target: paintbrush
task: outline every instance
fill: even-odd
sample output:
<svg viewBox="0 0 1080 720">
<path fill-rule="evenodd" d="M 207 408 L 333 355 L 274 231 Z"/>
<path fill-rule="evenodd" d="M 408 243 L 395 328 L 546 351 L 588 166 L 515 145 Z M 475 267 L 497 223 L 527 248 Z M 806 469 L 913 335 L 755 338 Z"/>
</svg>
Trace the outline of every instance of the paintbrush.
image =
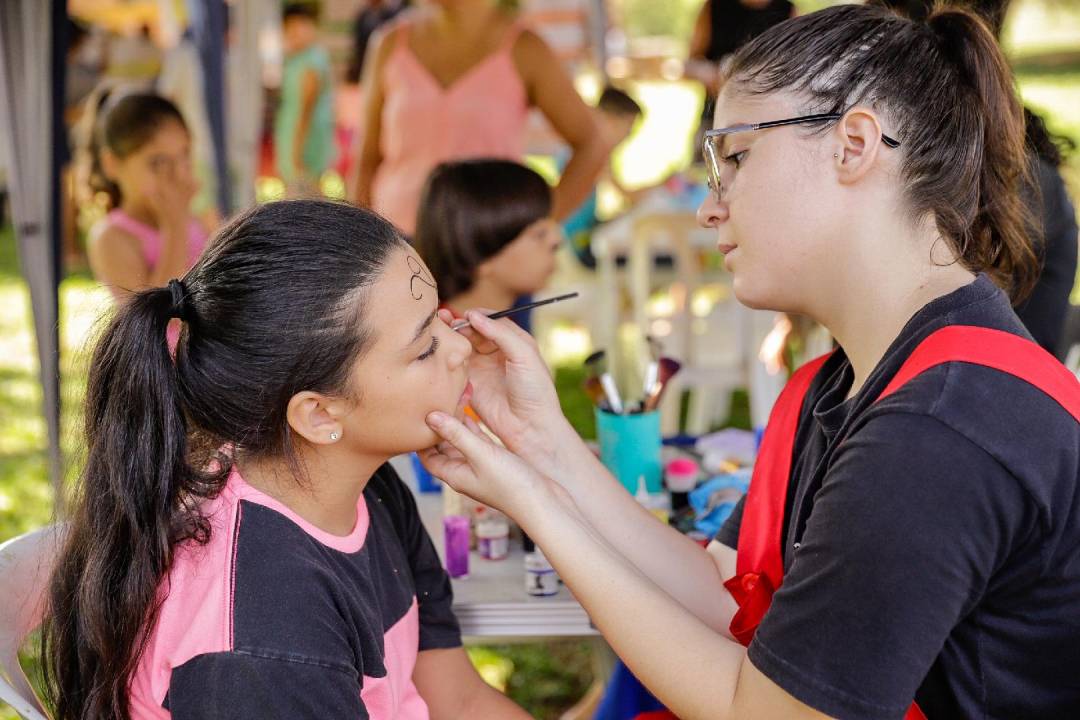
<svg viewBox="0 0 1080 720">
<path fill-rule="evenodd" d="M 587 395 L 593 403 L 596 406 L 603 410 L 609 410 L 605 392 L 598 376 L 589 376 L 584 382 L 584 389 Z"/>
<path fill-rule="evenodd" d="M 680 369 L 682 365 L 678 361 L 668 357 L 660 357 L 658 364 L 658 375 L 657 380 L 653 385 L 645 401 L 644 411 L 654 410 L 658 407 L 663 392 L 666 388 L 671 379 Z"/>
<path fill-rule="evenodd" d="M 494 320 L 545 305 L 573 298 L 578 296 L 579 292 L 572 292 L 566 294 L 530 303 L 487 315 L 488 318 Z M 469 320 L 462 318 L 451 323 L 451 330 L 457 331 L 470 326 Z"/>
<path fill-rule="evenodd" d="M 599 378 L 602 373 L 606 371 L 606 354 L 604 350 L 597 350 L 591 354 L 585 359 L 584 364 L 591 376 Z"/>
<path fill-rule="evenodd" d="M 662 343 L 657 339 L 651 335 L 646 335 L 645 338 L 649 348 L 651 360 L 656 361 L 662 356 Z"/>
<path fill-rule="evenodd" d="M 643 385 L 644 393 L 644 397 L 647 399 L 652 390 L 659 380 L 659 360 L 651 360 L 646 366 Z"/>
<path fill-rule="evenodd" d="M 618 414 L 623 414 L 624 408 L 621 398 L 614 380 L 610 373 L 606 372 L 600 375 L 600 382 L 609 407 L 611 412 Z"/>
</svg>

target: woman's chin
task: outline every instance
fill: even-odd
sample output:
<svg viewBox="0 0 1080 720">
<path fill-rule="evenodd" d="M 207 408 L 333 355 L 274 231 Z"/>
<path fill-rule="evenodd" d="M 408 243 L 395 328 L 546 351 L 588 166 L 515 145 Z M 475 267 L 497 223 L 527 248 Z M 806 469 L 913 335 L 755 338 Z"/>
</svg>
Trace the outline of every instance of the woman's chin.
<svg viewBox="0 0 1080 720">
<path fill-rule="evenodd" d="M 763 292 L 763 287 L 761 283 L 756 283 L 749 279 L 745 273 L 733 273 L 732 288 L 735 296 L 739 303 L 749 308 L 757 310 L 770 309 L 770 300 L 768 291 Z"/>
</svg>

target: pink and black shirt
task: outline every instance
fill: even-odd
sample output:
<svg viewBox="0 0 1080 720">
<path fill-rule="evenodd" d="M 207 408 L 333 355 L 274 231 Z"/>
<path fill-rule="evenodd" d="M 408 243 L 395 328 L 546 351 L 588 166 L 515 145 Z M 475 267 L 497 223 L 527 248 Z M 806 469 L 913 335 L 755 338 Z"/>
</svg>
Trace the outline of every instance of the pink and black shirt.
<svg viewBox="0 0 1080 720">
<path fill-rule="evenodd" d="M 357 525 L 347 537 L 333 536 L 311 525 L 277 501 L 250 486 L 234 471 L 222 493 L 205 507 L 213 529 L 208 545 L 190 543 L 180 547 L 162 593 L 166 596 L 131 686 L 132 718 L 304 718 L 428 720 L 428 710 L 411 679 L 419 650 L 461 646 L 460 631 L 452 610 L 451 585 L 419 517 L 412 494 L 387 464 L 371 478 L 357 506 Z"/>
</svg>

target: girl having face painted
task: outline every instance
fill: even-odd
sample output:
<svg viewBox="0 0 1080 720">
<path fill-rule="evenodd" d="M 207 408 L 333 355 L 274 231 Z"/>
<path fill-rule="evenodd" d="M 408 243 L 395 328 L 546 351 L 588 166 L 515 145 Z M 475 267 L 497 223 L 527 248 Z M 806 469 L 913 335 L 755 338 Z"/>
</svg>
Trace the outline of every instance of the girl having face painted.
<svg viewBox="0 0 1080 720">
<path fill-rule="evenodd" d="M 1026 167 L 1023 117 L 1006 61 L 989 30 L 974 14 L 942 8 L 918 25 L 874 7 L 848 4 L 785 21 L 737 52 L 703 148 L 714 192 L 698 211 L 702 224 L 714 229 L 739 301 L 752 307 L 807 314 L 831 330 L 841 349 L 796 371 L 771 414 L 747 496 L 706 551 L 655 520 L 598 463 L 562 417 L 549 376 L 532 341 L 509 324 L 468 313 L 480 353 L 470 361 L 476 413 L 506 446 L 498 446 L 443 412 L 428 420 L 449 443 L 424 453 L 428 469 L 460 490 L 508 512 L 537 542 L 628 667 L 680 718 L 963 718 L 1080 717 L 1075 661 L 1080 629 L 1080 382 L 1029 337 L 1010 305 L 1030 288 L 1038 268 L 1018 192 Z"/>
<path fill-rule="evenodd" d="M 330 202 L 296 201 L 258 206 L 223 229 L 193 269 L 166 285 L 135 293 L 117 312 L 97 345 L 90 372 L 86 411 L 87 458 L 51 587 L 42 639 L 48 695 L 55 718 L 354 718 L 425 720 L 430 717 L 527 717 L 524 713 L 481 680 L 466 657 L 451 609 L 451 588 L 409 492 L 386 462 L 391 456 L 429 446 L 438 439 L 423 421 L 432 410 L 458 415 L 470 398 L 466 367 L 472 346 L 438 317 L 438 292 L 425 266 L 389 223 L 366 211 Z M 175 317 L 183 326 L 174 358 L 166 344 L 166 325 Z"/>
</svg>

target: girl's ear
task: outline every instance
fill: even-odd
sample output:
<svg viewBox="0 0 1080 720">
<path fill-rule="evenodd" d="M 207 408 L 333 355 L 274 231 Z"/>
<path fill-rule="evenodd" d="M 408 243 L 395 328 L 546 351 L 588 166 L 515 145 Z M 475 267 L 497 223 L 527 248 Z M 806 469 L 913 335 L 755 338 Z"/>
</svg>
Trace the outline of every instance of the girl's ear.
<svg viewBox="0 0 1080 720">
<path fill-rule="evenodd" d="M 340 420 L 342 409 L 338 400 L 310 391 L 302 391 L 291 398 L 287 407 L 286 419 L 292 430 L 309 442 L 316 445 L 327 445 L 338 441 L 342 435 L 342 424 Z"/>
<path fill-rule="evenodd" d="M 120 160 L 112 151 L 106 148 L 100 151 L 100 158 L 102 171 L 107 179 L 116 183 L 116 176 L 119 171 Z"/>
</svg>

